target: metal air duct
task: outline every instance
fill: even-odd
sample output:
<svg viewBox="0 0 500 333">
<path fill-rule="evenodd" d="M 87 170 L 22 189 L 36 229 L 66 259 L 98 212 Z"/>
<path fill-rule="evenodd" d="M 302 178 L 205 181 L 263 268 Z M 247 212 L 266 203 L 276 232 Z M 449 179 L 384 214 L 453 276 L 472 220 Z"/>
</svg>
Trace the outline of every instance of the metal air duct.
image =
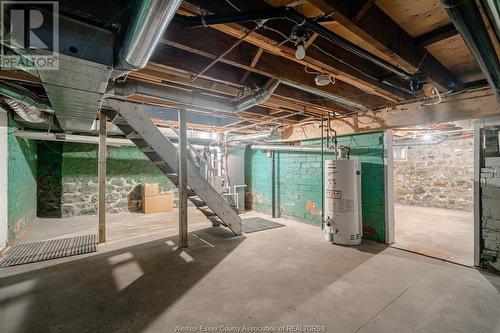
<svg viewBox="0 0 500 333">
<path fill-rule="evenodd" d="M 145 67 L 149 61 L 156 47 L 181 4 L 183 0 L 141 0 L 136 2 L 136 12 L 132 19 L 124 38 L 122 47 L 118 52 L 118 56 L 116 68 L 125 72 L 139 70 Z"/>
<path fill-rule="evenodd" d="M 232 113 L 246 110 L 254 106 L 256 106 L 268 100 L 280 82 L 279 80 L 271 79 L 259 90 L 234 102 L 201 94 L 194 93 L 166 86 L 160 86 L 156 84 L 130 79 L 124 82 L 118 82 L 110 83 L 107 94 L 112 96 L 116 96 L 125 98 L 133 96 L 139 96 L 150 97 L 190 106 L 198 107 L 204 109 L 214 110 Z"/>
<path fill-rule="evenodd" d="M 475 1 L 451 0 L 440 0 L 450 17 L 452 22 L 462 37 L 478 63 L 482 71 L 497 97 L 500 102 L 500 64 L 496 53 L 491 41 L 487 30 L 478 7 Z"/>
<path fill-rule="evenodd" d="M 50 114 L 54 112 L 50 106 L 40 101 L 40 99 L 21 87 L 14 84 L 9 84 L 4 82 L 0 82 L 0 95 L 4 96 L 3 101 L 17 114 L 26 121 L 32 123 L 42 123 L 49 122 L 51 116 Z"/>
<path fill-rule="evenodd" d="M 273 79 L 269 79 L 263 87 L 256 92 L 252 94 L 235 101 L 234 106 L 235 111 L 243 111 L 248 109 L 254 106 L 259 105 L 267 101 L 272 95 L 280 83 L 280 80 Z"/>
</svg>

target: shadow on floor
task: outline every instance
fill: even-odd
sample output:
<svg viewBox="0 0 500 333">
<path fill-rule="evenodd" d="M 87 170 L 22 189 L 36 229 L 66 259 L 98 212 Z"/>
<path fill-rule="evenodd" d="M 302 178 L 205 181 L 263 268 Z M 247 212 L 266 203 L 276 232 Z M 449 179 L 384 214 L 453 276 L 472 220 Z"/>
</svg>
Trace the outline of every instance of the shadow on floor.
<svg viewBox="0 0 500 333">
<path fill-rule="evenodd" d="M 190 247 L 184 251 L 176 250 L 177 237 L 170 237 L 141 244 L 106 253 L 94 255 L 68 262 L 7 277 L 0 279 L 0 331 L 6 332 L 81 331 L 97 332 L 108 331 L 141 331 L 161 313 L 175 302 L 195 284 L 206 275 L 230 253 L 244 241 L 245 237 L 232 237 L 231 233 L 221 228 L 206 228 L 189 234 Z M 196 235 L 215 243 L 216 247 L 211 246 L 201 240 Z"/>
</svg>

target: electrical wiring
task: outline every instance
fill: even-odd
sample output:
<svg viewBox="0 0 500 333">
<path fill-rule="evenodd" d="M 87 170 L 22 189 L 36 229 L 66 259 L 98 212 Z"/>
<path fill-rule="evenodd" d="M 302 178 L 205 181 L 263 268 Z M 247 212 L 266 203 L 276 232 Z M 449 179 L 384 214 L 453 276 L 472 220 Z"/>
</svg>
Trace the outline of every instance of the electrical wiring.
<svg viewBox="0 0 500 333">
<path fill-rule="evenodd" d="M 326 51 L 321 48 L 314 43 L 313 42 L 310 46 L 315 48 L 324 54 L 346 65 L 360 73 L 365 76 L 373 80 L 379 81 L 377 80 L 379 79 L 361 70 L 345 61 Z"/>
<path fill-rule="evenodd" d="M 323 75 L 328 75 L 331 84 L 335 84 L 336 81 L 332 74 L 326 73 L 315 71 L 314 70 L 312 71 L 308 69 L 309 67 L 309 65 L 306 65 L 304 68 L 305 72 L 309 74 L 318 75 L 316 76 Z"/>
<path fill-rule="evenodd" d="M 437 98 L 437 101 L 425 103 L 421 103 L 422 106 L 428 106 L 437 105 L 441 103 L 442 101 L 442 97 L 438 89 L 434 86 L 433 86 L 431 90 L 434 94 L 435 95 L 430 98 Z"/>
<path fill-rule="evenodd" d="M 306 65 L 304 68 L 305 72 L 309 74 L 324 74 L 322 73 L 317 71 L 313 71 L 309 70 L 308 71 L 309 65 Z"/>
<path fill-rule="evenodd" d="M 232 7 L 239 12 L 241 12 L 241 9 L 240 9 L 234 4 L 229 0 L 226 0 L 224 1 Z"/>
<path fill-rule="evenodd" d="M 281 43 L 283 43 L 289 40 L 290 36 L 288 36 L 280 31 L 276 29 L 270 27 L 266 25 L 263 25 L 263 29 L 271 31 L 280 35 L 286 39 L 287 40 Z"/>
</svg>

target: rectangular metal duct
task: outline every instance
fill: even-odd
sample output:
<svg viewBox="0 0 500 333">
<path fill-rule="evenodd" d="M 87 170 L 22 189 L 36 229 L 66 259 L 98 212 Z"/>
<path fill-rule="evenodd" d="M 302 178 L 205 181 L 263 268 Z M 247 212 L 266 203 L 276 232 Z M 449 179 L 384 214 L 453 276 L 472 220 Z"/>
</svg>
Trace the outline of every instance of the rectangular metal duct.
<svg viewBox="0 0 500 333">
<path fill-rule="evenodd" d="M 101 106 L 102 98 L 106 90 L 107 85 L 112 69 L 108 66 L 64 55 L 60 55 L 59 64 L 60 69 L 55 71 L 51 70 L 40 71 L 39 76 L 42 83 L 60 124 L 64 130 L 75 131 L 86 131 L 90 130 L 95 119 L 97 113 Z"/>
</svg>

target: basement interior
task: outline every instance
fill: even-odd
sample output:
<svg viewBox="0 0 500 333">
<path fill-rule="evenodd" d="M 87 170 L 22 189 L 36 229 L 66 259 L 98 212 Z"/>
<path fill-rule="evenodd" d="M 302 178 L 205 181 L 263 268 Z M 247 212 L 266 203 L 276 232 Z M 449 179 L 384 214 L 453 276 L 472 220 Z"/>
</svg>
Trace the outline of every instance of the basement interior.
<svg viewBox="0 0 500 333">
<path fill-rule="evenodd" d="M 251 0 L 63 0 L 55 1 L 0 1 L 0 332 L 500 332 L 500 2 L 493 0 Z"/>
</svg>

